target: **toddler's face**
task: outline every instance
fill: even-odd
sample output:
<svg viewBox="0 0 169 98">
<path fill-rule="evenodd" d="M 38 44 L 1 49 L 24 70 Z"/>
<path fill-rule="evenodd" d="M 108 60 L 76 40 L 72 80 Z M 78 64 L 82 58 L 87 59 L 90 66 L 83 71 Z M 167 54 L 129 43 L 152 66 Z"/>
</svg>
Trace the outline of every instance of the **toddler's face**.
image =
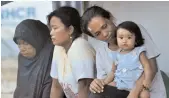
<svg viewBox="0 0 169 98">
<path fill-rule="evenodd" d="M 135 37 L 134 33 L 132 33 L 125 29 L 121 28 L 120 27 L 117 31 L 117 43 L 119 47 L 120 48 L 124 50 L 128 51 L 133 49 L 135 45 Z"/>
</svg>

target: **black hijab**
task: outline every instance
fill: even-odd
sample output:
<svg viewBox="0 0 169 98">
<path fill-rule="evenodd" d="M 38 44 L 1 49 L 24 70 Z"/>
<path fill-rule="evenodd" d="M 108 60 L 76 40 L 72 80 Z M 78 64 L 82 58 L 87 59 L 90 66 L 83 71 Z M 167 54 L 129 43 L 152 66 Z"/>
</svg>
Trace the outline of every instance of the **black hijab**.
<svg viewBox="0 0 169 98">
<path fill-rule="evenodd" d="M 14 38 L 13 38 L 15 43 L 17 44 L 17 40 L 20 39 L 21 39 L 32 45 L 36 50 L 36 56 L 32 58 L 28 58 L 30 59 L 23 57 L 20 53 L 18 56 L 18 68 L 17 81 L 17 85 L 16 89 L 14 93 L 14 98 L 50 98 L 50 91 L 51 87 L 52 79 L 50 76 L 50 72 L 52 59 L 53 55 L 53 47 L 52 43 L 50 39 L 50 32 L 47 26 L 41 22 L 37 20 L 28 19 L 23 21 L 16 27 Z"/>
</svg>

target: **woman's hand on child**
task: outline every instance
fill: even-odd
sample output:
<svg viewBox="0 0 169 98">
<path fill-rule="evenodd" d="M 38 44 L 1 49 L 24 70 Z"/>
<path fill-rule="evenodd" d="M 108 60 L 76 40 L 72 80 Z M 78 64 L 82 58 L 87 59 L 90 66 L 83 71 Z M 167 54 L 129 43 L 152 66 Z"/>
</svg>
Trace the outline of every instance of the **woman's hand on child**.
<svg viewBox="0 0 169 98">
<path fill-rule="evenodd" d="M 116 84 L 115 82 L 112 82 L 107 85 L 114 86 L 115 88 Z"/>
<path fill-rule="evenodd" d="M 102 79 L 95 79 L 91 82 L 90 87 L 90 91 L 94 93 L 99 93 L 103 92 L 104 87 L 105 83 L 104 85 L 104 80 Z"/>
<path fill-rule="evenodd" d="M 143 90 L 140 94 L 140 98 L 150 98 L 150 92 L 147 90 Z"/>
<path fill-rule="evenodd" d="M 127 97 L 128 98 L 139 98 L 139 95 L 133 90 L 132 89 Z"/>
</svg>

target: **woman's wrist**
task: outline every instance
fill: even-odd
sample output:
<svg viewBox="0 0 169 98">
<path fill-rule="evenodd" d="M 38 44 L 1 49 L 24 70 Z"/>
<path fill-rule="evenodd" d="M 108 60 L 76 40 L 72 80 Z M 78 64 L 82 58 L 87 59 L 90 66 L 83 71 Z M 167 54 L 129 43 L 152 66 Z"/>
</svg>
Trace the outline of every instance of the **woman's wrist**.
<svg viewBox="0 0 169 98">
<path fill-rule="evenodd" d="M 145 90 L 149 92 L 150 92 L 150 87 L 145 85 L 142 86 L 143 89 L 141 90 Z"/>
<path fill-rule="evenodd" d="M 108 83 L 107 79 L 103 79 L 104 84 L 107 85 Z"/>
<path fill-rule="evenodd" d="M 147 89 L 149 89 L 151 85 L 151 80 L 144 80 L 143 83 L 143 87 Z"/>
<path fill-rule="evenodd" d="M 143 88 L 142 84 L 138 84 L 138 82 L 135 87 L 130 91 L 132 91 L 137 95 L 139 95 L 143 89 Z"/>
</svg>

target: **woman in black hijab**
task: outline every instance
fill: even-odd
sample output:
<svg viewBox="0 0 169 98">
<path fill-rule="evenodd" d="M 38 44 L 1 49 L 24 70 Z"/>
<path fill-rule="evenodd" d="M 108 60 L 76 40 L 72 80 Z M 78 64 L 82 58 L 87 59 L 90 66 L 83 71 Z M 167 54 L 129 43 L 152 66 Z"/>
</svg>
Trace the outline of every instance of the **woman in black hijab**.
<svg viewBox="0 0 169 98">
<path fill-rule="evenodd" d="M 41 22 L 37 20 L 34 20 L 29 19 L 22 21 L 16 28 L 14 37 L 14 41 L 18 46 L 20 50 L 20 52 L 18 56 L 18 68 L 17 81 L 17 85 L 16 89 L 14 93 L 14 98 L 50 98 L 50 91 L 51 87 L 52 79 L 50 76 L 50 72 L 52 59 L 53 55 L 53 46 L 50 37 L 50 32 L 47 26 Z"/>
</svg>

